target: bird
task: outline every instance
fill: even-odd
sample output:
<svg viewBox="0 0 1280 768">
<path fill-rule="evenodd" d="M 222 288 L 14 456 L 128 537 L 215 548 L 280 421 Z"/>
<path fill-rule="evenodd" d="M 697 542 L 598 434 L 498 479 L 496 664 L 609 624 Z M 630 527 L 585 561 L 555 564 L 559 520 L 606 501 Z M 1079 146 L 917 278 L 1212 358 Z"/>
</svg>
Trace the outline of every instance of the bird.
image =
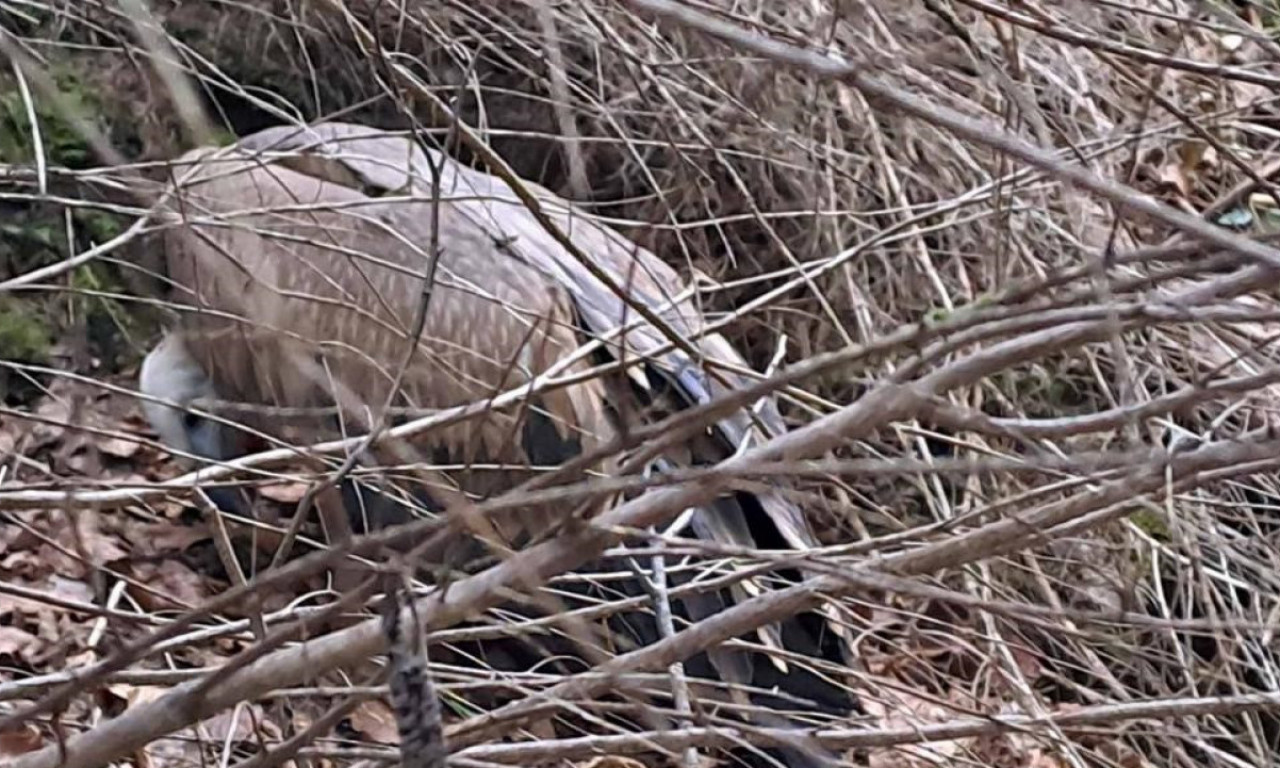
<svg viewBox="0 0 1280 768">
<path fill-rule="evenodd" d="M 523 180 L 519 184 L 586 261 L 553 235 L 512 185 L 499 176 L 472 168 L 404 133 L 342 121 L 265 128 L 224 147 L 199 147 L 174 160 L 167 207 L 172 216 L 160 234 L 176 321 L 144 359 L 138 377 L 146 417 L 161 441 L 179 453 L 220 462 L 244 454 L 253 434 L 302 442 L 370 430 L 384 412 L 424 413 L 529 389 L 551 377 L 571 380 L 568 386 L 540 389 L 525 401 L 412 437 L 413 455 L 448 468 L 417 489 L 428 509 L 448 508 L 452 500 L 491 497 L 566 461 L 601 450 L 658 416 L 709 403 L 750 384 L 750 365 L 728 340 L 710 329 L 694 288 L 707 277 L 695 272 L 686 280 L 658 256 L 539 184 Z M 819 540 L 799 506 L 778 487 L 726 494 L 687 517 L 694 537 L 727 547 L 812 550 Z M 766 395 L 653 459 L 655 469 L 714 463 L 786 430 L 776 399 Z M 705 655 L 704 674 L 764 691 L 788 689 L 841 713 L 852 707 L 846 690 L 823 674 L 806 675 L 766 654 L 717 647 Z M 852 659 L 851 640 L 835 609 L 830 606 L 758 632 L 759 642 L 843 664 Z M 494 533 L 514 549 L 552 531 L 565 514 L 561 504 L 527 505 L 494 520 Z M 710 595 L 695 593 L 678 601 L 693 622 L 751 595 L 750 581 Z M 201 401 L 229 401 L 261 407 L 235 417 L 252 428 L 248 434 L 189 408 Z M 638 642 L 652 642 L 660 630 L 649 617 L 625 625 Z M 347 486 L 346 502 L 387 508 Z M 807 756 L 785 751 L 787 765 L 809 765 Z M 276 409 L 324 415 L 282 420 Z M 379 462 L 405 456 L 374 453 Z"/>
</svg>

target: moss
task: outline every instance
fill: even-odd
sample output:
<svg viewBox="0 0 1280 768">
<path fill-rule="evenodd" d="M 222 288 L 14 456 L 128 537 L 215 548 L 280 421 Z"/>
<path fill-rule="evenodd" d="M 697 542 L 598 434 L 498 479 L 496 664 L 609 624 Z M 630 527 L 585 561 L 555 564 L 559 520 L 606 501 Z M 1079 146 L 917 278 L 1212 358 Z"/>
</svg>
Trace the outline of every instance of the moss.
<svg viewBox="0 0 1280 768">
<path fill-rule="evenodd" d="M 1131 522 L 1138 528 L 1157 541 L 1170 541 L 1170 534 L 1168 525 L 1164 515 L 1150 509 L 1140 509 L 1130 516 Z"/>
<path fill-rule="evenodd" d="M 15 361 L 33 363 L 47 363 L 52 342 L 53 334 L 44 318 L 34 311 L 30 303 L 0 298 L 0 358 Z"/>
<path fill-rule="evenodd" d="M 66 314 L 83 322 L 91 354 L 112 367 L 138 332 L 139 323 L 146 321 L 131 303 L 123 302 L 107 294 L 131 294 L 123 268 L 112 260 L 85 264 L 70 274 L 69 291 L 31 294 L 7 298 L 0 336 L 0 358 L 36 362 L 42 358 L 53 332 L 53 324 L 43 319 L 62 315 L 69 305 L 71 311 Z M 120 216 L 99 211 L 79 210 L 72 213 L 71 228 L 67 227 L 61 211 L 51 206 L 31 205 L 5 212 L 6 221 L 0 222 L 0 280 L 63 261 L 69 253 L 78 253 L 119 235 L 125 226 Z M 68 241 L 68 230 L 75 236 Z"/>
<path fill-rule="evenodd" d="M 106 265 L 90 263 L 78 268 L 72 276 L 72 286 L 77 292 L 73 300 L 77 303 L 78 315 L 85 324 L 86 337 L 92 353 L 113 368 L 118 359 L 137 335 L 137 323 L 128 306 L 112 296 L 126 293 L 115 271 Z"/>
<path fill-rule="evenodd" d="M 66 251 L 64 228 L 60 221 L 60 212 L 52 205 L 9 205 L 0 207 L 0 279 L 7 279 L 59 260 Z"/>
<path fill-rule="evenodd" d="M 972 302 L 967 305 L 967 309 L 974 310 L 978 310 L 983 309 L 997 305 L 998 301 L 995 293 L 991 292 L 984 292 L 975 297 Z"/>
<path fill-rule="evenodd" d="M 124 230 L 120 216 L 100 211 L 88 210 L 80 210 L 74 213 L 74 219 L 81 229 L 80 234 L 95 243 L 102 243 L 120 235 Z"/>
<path fill-rule="evenodd" d="M 41 144 L 49 164 L 74 168 L 84 168 L 92 163 L 93 157 L 89 146 L 74 126 L 63 117 L 58 106 L 32 89 L 30 106 L 11 75 L 0 79 L 0 160 L 13 164 L 33 162 L 36 154 L 36 144 L 30 120 L 33 112 L 39 127 Z M 74 70 L 65 66 L 53 66 L 51 71 L 63 105 L 83 119 L 101 123 L 101 106 Z"/>
<path fill-rule="evenodd" d="M 953 316 L 953 311 L 944 307 L 933 307 L 924 314 L 924 322 L 926 326 L 934 326 L 943 324 Z"/>
<path fill-rule="evenodd" d="M 224 127 L 216 126 L 213 131 L 212 140 L 219 146 L 228 146 L 237 140 L 236 135 Z"/>
<path fill-rule="evenodd" d="M 0 207 L 0 279 L 11 277 L 65 259 L 68 253 L 85 249 L 118 236 L 123 230 L 123 218 L 115 214 L 85 209 L 73 211 L 71 220 L 75 242 L 69 242 L 64 212 L 58 205 L 31 204 Z"/>
<path fill-rule="evenodd" d="M 37 302 L 26 301 L 0 296 L 0 360 L 9 363 L 48 364 L 54 336 L 48 320 L 40 310 Z M 41 385 L 38 380 L 45 377 L 34 377 L 27 372 L 16 369 L 8 365 L 0 365 L 0 401 L 11 406 L 24 406 L 41 393 Z"/>
</svg>

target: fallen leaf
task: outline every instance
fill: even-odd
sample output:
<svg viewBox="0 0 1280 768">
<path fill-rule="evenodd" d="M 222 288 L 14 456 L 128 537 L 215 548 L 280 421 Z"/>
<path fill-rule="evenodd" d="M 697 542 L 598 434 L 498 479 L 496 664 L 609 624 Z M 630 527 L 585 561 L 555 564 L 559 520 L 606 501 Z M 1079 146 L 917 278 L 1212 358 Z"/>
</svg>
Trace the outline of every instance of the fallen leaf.
<svg viewBox="0 0 1280 768">
<path fill-rule="evenodd" d="M 101 517 L 93 515 L 76 516 L 77 524 L 77 533 L 93 565 L 103 565 L 112 563 L 126 558 L 128 554 L 117 537 L 102 530 Z"/>
<path fill-rule="evenodd" d="M 308 488 L 306 483 L 290 481 L 277 483 L 265 484 L 258 489 L 260 495 L 265 498 L 283 504 L 296 504 L 301 501 Z"/>
<path fill-rule="evenodd" d="M 875 718 L 879 728 L 886 729 L 915 728 L 922 725 L 942 723 L 954 716 L 953 711 L 941 703 L 912 695 L 904 691 L 895 691 L 889 700 L 869 696 L 864 703 L 867 714 Z M 963 742 L 955 740 L 941 740 L 924 744 L 873 750 L 868 757 L 868 765 L 872 768 L 922 768 L 948 764 L 959 759 L 963 748 Z"/>
<path fill-rule="evenodd" d="M 588 762 L 580 764 L 579 768 L 645 768 L 645 764 L 632 758 L 619 756 L 603 756 L 590 759 Z"/>
<path fill-rule="evenodd" d="M 0 626 L 0 656 L 8 656 L 24 660 L 35 648 L 39 641 L 37 636 L 17 627 L 9 626 Z"/>
<path fill-rule="evenodd" d="M 38 543 L 39 539 L 22 525 L 0 526 L 0 555 L 30 549 Z"/>
<path fill-rule="evenodd" d="M 41 419 L 32 425 L 30 434 L 33 438 L 33 449 L 42 448 L 61 438 L 65 432 L 65 427 L 60 425 L 68 423 L 71 410 L 70 405 L 65 399 L 45 397 L 36 405 L 35 412 Z"/>
<path fill-rule="evenodd" d="M 1158 186 L 1161 191 L 1174 192 L 1178 195 L 1185 198 L 1191 195 L 1191 183 L 1183 166 L 1179 163 L 1170 163 L 1160 168 L 1157 176 Z"/>
<path fill-rule="evenodd" d="M 142 590 L 131 591 L 135 598 L 148 611 L 161 609 L 170 610 L 180 605 L 190 606 L 200 604 L 207 596 L 207 590 L 202 577 L 180 562 L 173 560 L 165 560 L 158 563 L 137 563 L 132 566 L 134 576 L 140 581 L 155 589 L 158 595 Z"/>
<path fill-rule="evenodd" d="M 1156 174 L 1157 185 L 1160 191 L 1168 193 L 1172 192 L 1183 198 L 1191 198 L 1196 189 L 1201 186 L 1206 174 L 1218 165 L 1216 149 L 1201 141 L 1189 141 L 1181 143 L 1174 152 L 1176 159 L 1162 164 Z"/>
<path fill-rule="evenodd" d="M 226 710 L 200 723 L 199 728 L 205 738 L 216 743 L 255 741 L 255 728 L 264 724 L 266 720 L 264 712 L 257 704 L 242 704 L 230 710 Z M 265 734 L 269 739 L 272 734 Z"/>
<path fill-rule="evenodd" d="M 1029 681 L 1035 681 L 1042 675 L 1043 669 L 1038 654 L 1021 646 L 1011 646 L 1010 651 L 1019 670 Z"/>
<path fill-rule="evenodd" d="M 1036 738 L 1014 733 L 982 735 L 970 740 L 970 750 L 973 758 L 992 768 L 1065 768 L 1065 762 L 1041 748 Z"/>
<path fill-rule="evenodd" d="M 151 558 L 158 555 L 184 552 L 194 544 L 210 538 L 209 530 L 205 524 L 188 525 L 171 522 L 141 523 L 130 527 L 124 536 L 133 547 L 133 554 L 140 558 Z"/>
<path fill-rule="evenodd" d="M 94 597 L 94 590 L 84 581 L 66 578 L 57 574 L 52 574 L 48 580 L 48 592 L 54 596 L 64 600 L 86 604 L 92 604 Z"/>
<path fill-rule="evenodd" d="M 65 468 L 78 475 L 88 477 L 100 477 L 103 473 L 103 466 L 100 453 L 95 446 L 86 441 L 62 453 L 63 460 L 62 464 Z"/>
<path fill-rule="evenodd" d="M 9 578 L 19 577 L 29 581 L 37 580 L 47 572 L 47 565 L 36 552 L 24 549 L 13 552 L 0 561 L 0 569 L 4 570 Z"/>
<path fill-rule="evenodd" d="M 125 684 L 112 684 L 107 686 L 107 690 L 113 695 L 125 702 L 128 707 L 144 704 L 161 697 L 170 690 L 161 686 L 140 686 Z"/>
<path fill-rule="evenodd" d="M 62 666 L 64 671 L 68 671 L 87 667 L 99 661 L 100 657 L 98 653 L 93 650 L 87 650 L 68 656 Z"/>
<path fill-rule="evenodd" d="M 136 753 L 134 758 L 138 768 L 186 768 L 209 764 L 199 742 L 189 738 L 166 738 L 156 740 L 149 743 Z"/>
<path fill-rule="evenodd" d="M 43 742 L 39 729 L 33 724 L 27 723 L 14 728 L 0 731 L 0 757 L 14 757 L 36 751 L 42 746 Z"/>
<path fill-rule="evenodd" d="M 393 712 L 384 702 L 372 698 L 360 704 L 348 718 L 353 729 L 372 741 L 383 744 L 399 744 L 399 733 Z"/>
<path fill-rule="evenodd" d="M 0 619 L 4 619 L 8 625 L 20 625 L 26 620 L 34 618 L 40 621 L 51 620 L 56 621 L 56 616 L 75 613 L 74 609 L 68 608 L 37 596 L 31 598 L 0 594 Z M 82 582 L 64 578 L 55 574 L 42 583 L 30 583 L 20 579 L 7 579 L 13 583 L 31 590 L 39 594 L 81 604 L 93 604 L 93 594 L 88 585 Z M 52 633 L 45 636 L 57 637 Z"/>
<path fill-rule="evenodd" d="M 149 435 L 153 434 L 149 423 L 144 416 L 135 412 L 125 415 L 121 420 L 121 427 L 124 431 L 128 431 L 140 435 Z"/>
<path fill-rule="evenodd" d="M 141 445 L 136 439 L 119 436 L 98 436 L 94 443 L 99 451 L 109 456 L 120 459 L 127 459 L 133 457 L 138 451 Z"/>
</svg>

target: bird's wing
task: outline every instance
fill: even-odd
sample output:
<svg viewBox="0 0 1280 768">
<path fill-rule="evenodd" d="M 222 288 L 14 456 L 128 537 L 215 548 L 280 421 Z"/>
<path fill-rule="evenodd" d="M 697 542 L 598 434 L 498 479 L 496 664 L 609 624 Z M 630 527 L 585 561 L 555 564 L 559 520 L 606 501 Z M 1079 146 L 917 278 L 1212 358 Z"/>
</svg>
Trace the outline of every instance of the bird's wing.
<svg viewBox="0 0 1280 768">
<path fill-rule="evenodd" d="M 336 182 L 397 193 L 430 194 L 435 174 L 447 205 L 500 243 L 509 255 L 533 267 L 570 292 L 586 328 L 605 339 L 615 355 L 646 357 L 693 404 L 703 404 L 748 383 L 741 375 L 719 365 L 719 378 L 707 374 L 704 361 L 695 360 L 683 349 L 658 350 L 669 346 L 667 337 L 647 321 L 577 259 L 540 224 L 506 182 L 496 176 L 474 170 L 419 145 L 407 136 L 356 124 L 329 122 L 306 127 L 278 126 L 242 138 L 238 146 L 250 151 L 290 154 L 312 174 L 322 174 Z M 632 300 L 652 310 L 677 335 L 694 341 L 698 356 L 741 370 L 749 367 L 739 353 L 719 334 L 700 335 L 705 321 L 676 272 L 654 254 L 578 210 L 566 200 L 535 184 L 526 183 L 550 219 Z M 755 418 L 744 409 L 722 419 L 716 426 L 727 446 L 751 446 L 785 429 L 773 398 L 765 398 L 754 404 Z M 811 528 L 796 506 L 777 493 L 763 493 L 760 502 L 784 539 L 793 547 L 804 549 L 817 544 Z M 745 522 L 723 514 L 718 521 L 704 521 L 717 540 L 744 546 L 752 544 Z M 623 334 L 608 335 L 625 323 L 629 329 Z"/>
<path fill-rule="evenodd" d="M 577 209 L 570 202 L 535 184 L 525 183 L 546 215 L 631 300 L 649 309 L 674 335 L 692 342 L 697 359 L 685 348 L 670 348 L 669 337 L 648 321 L 547 231 L 507 183 L 495 175 L 473 170 L 432 149 L 420 147 L 411 137 L 351 123 L 329 122 L 306 127 L 284 126 L 267 129 L 240 140 L 239 147 L 271 157 L 301 154 L 287 160 L 336 182 L 393 195 L 414 192 L 429 199 L 434 185 L 439 187 L 442 206 L 491 238 L 510 259 L 528 265 L 571 294 L 584 327 L 601 339 L 615 357 L 643 358 L 692 405 L 705 404 L 749 383 L 738 371 L 750 368 L 745 360 L 720 334 L 703 334 L 704 318 L 676 272 L 656 255 Z M 723 444 L 718 459 L 739 448 L 754 446 L 785 429 L 773 398 L 765 398 L 720 420 L 715 428 Z M 723 502 L 712 509 L 698 509 L 692 521 L 700 538 L 745 549 L 758 544 L 741 505 Z M 784 542 L 801 551 L 817 546 L 817 538 L 802 511 L 778 490 L 766 490 L 753 495 Z M 767 626 L 759 634 L 768 645 L 781 646 L 779 628 Z M 848 632 L 826 606 L 832 630 L 848 643 Z M 632 380 L 643 387 L 649 387 L 643 373 L 633 369 Z M 716 376 L 707 374 L 707 361 L 719 362 Z M 733 587 L 738 600 L 745 596 L 742 586 Z"/>
<path fill-rule="evenodd" d="M 350 187 L 233 152 L 221 160 L 211 160 L 183 185 L 173 206 L 185 219 L 165 234 L 169 270 L 180 300 L 192 308 L 181 326 L 193 354 L 205 365 L 222 397 L 292 407 L 338 404 L 353 418 L 386 402 L 422 297 L 433 219 L 428 203 L 383 202 Z M 506 256 L 492 239 L 459 212 L 444 207 L 439 213 L 441 254 L 418 351 L 402 379 L 400 405 L 441 409 L 480 400 L 541 376 L 579 346 L 571 296 L 536 270 Z M 490 461 L 529 462 L 533 441 L 546 436 L 511 433 L 528 419 L 522 410 L 519 417 L 498 413 L 431 433 L 426 440 L 456 453 L 478 451 Z M 541 396 L 538 405 L 563 440 L 589 445 L 610 438 L 602 385 L 593 380 Z M 584 370 L 585 364 L 567 367 L 566 374 Z"/>
</svg>

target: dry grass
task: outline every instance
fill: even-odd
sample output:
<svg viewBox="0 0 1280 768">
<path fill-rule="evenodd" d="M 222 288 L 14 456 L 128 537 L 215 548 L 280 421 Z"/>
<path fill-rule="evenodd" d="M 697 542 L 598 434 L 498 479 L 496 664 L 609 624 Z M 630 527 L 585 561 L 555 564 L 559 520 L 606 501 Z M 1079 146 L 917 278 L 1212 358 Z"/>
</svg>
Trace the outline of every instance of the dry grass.
<svg viewBox="0 0 1280 768">
<path fill-rule="evenodd" d="M 741 471 L 794 475 L 833 549 L 818 560 L 838 570 L 823 586 L 842 590 L 862 656 L 852 675 L 868 713 L 857 722 L 832 723 L 825 742 L 879 766 L 924 765 L 926 751 L 945 764 L 1233 766 L 1271 763 L 1280 742 L 1274 626 L 1280 611 L 1277 440 L 1271 429 L 1280 383 L 1275 342 L 1280 322 L 1274 275 L 1227 246 L 1198 244 L 1166 218 L 1062 182 L 1061 174 L 1001 152 L 1014 139 L 1210 222 L 1230 221 L 1265 244 L 1280 207 L 1267 180 L 1275 168 L 1280 48 L 1269 36 L 1280 18 L 1268 2 L 1239 9 L 1189 2 L 1015 4 L 969 0 L 708 3 L 700 8 L 741 29 L 850 58 L 863 75 L 987 125 L 986 144 L 895 108 L 854 78 L 824 77 L 650 14 L 647 3 L 251 2 L 157 3 L 153 9 L 216 125 L 239 134 L 290 115 L 424 126 L 443 138 L 447 124 L 407 76 L 453 106 L 518 172 L 585 205 L 675 265 L 709 275 L 704 299 L 759 371 L 788 373 L 784 410 L 802 431 L 791 454 L 761 455 Z M 194 139 L 115 2 L 31 3 L 0 10 L 6 52 L 47 68 L 71 67 L 111 105 L 104 137 L 134 162 L 174 156 Z M 507 743 L 462 734 L 481 720 L 462 700 L 480 679 L 475 669 L 440 670 L 455 713 L 453 736 L 473 760 L 526 765 L 561 757 L 585 762 L 586 747 L 652 758 L 651 745 L 711 747 L 721 736 L 691 724 L 651 738 L 588 728 L 580 744 L 533 728 Z M 32 502 L 50 481 L 31 442 L 12 447 L 0 499 L 5 523 L 45 530 Z M 307 690 L 258 700 L 267 748 L 301 731 L 332 698 Z M 244 626 L 224 625 L 224 647 L 194 630 L 227 621 L 226 607 L 193 614 L 184 649 L 207 666 L 253 644 Z M 589 715 L 607 710 L 588 685 L 532 673 L 517 678 L 515 700 L 549 688 Z M 341 765 L 358 763 L 362 742 L 379 740 L 367 721 L 307 747 Z M 31 157 L 10 183 L 0 176 L 0 203 L 19 205 L 35 196 Z M 108 676 L 118 690 L 167 665 L 156 654 L 121 665 Z M 1001 734 L 982 716 L 1079 718 Z M 68 659 L 0 661 L 47 684 Z M 65 733 L 90 727 L 101 706 L 79 698 L 60 723 Z M 49 689 L 0 684 L 1 716 Z M 665 665 L 651 664 L 636 685 L 663 690 Z M 112 653 L 91 648 L 78 663 L 99 663 Z M 380 48 L 361 47 L 362 30 L 372 30 Z M 107 254 L 138 264 L 143 250 Z M 23 417 L 6 406 L 5 432 Z M 16 572 L 0 546 L 0 573 Z M 0 592 L 0 626 L 12 613 Z M 912 730 L 948 722 L 958 731 Z M 116 579 L 99 561 L 94 578 Z"/>
</svg>

